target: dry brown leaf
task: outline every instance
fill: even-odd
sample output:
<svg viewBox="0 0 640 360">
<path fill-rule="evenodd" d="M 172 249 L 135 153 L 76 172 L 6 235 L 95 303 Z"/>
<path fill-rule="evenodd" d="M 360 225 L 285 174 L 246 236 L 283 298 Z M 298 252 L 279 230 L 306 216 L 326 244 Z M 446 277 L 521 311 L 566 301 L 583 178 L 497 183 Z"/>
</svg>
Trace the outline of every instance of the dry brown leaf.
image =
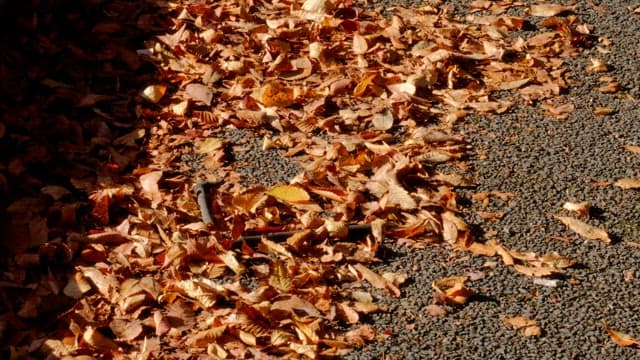
<svg viewBox="0 0 640 360">
<path fill-rule="evenodd" d="M 118 349 L 118 345 L 112 340 L 107 337 L 94 328 L 89 326 L 84 332 L 82 338 L 86 343 L 95 348 L 101 350 L 114 350 Z"/>
<path fill-rule="evenodd" d="M 449 305 L 463 305 L 476 293 L 466 287 L 465 284 L 468 278 L 467 276 L 454 276 L 436 280 L 432 284 L 432 288 L 437 292 L 435 296 L 436 301 Z"/>
<path fill-rule="evenodd" d="M 629 151 L 636 154 L 640 154 L 640 146 L 629 145 L 625 145 L 625 148 Z"/>
<path fill-rule="evenodd" d="M 596 73 L 600 73 L 608 71 L 608 65 L 602 60 L 595 58 L 590 58 L 591 63 L 587 68 L 587 73 L 590 74 Z"/>
<path fill-rule="evenodd" d="M 158 183 L 164 173 L 161 171 L 153 171 L 146 174 L 142 175 L 139 179 L 143 192 L 142 192 L 146 197 L 152 201 L 151 205 L 154 209 L 159 205 L 162 200 L 162 195 L 159 190 Z"/>
<path fill-rule="evenodd" d="M 377 274 L 361 264 L 356 264 L 352 266 L 361 276 L 375 287 L 381 289 L 387 289 L 393 296 L 398 297 L 402 294 L 400 291 L 394 284 L 383 277 Z"/>
<path fill-rule="evenodd" d="M 523 274 L 528 276 L 541 277 L 553 275 L 560 273 L 557 269 L 550 267 L 534 267 L 526 266 L 518 264 L 513 265 L 515 270 Z"/>
<path fill-rule="evenodd" d="M 640 178 L 621 178 L 623 179 L 618 179 L 614 184 L 614 185 L 623 189 L 640 189 Z"/>
<path fill-rule="evenodd" d="M 514 317 L 502 317 L 502 321 L 509 325 L 518 331 L 521 335 L 526 337 L 533 336 L 539 336 L 542 332 L 536 321 L 522 316 L 518 316 Z"/>
<path fill-rule="evenodd" d="M 588 216 L 589 214 L 590 209 L 591 205 L 588 201 L 584 201 L 579 203 L 571 202 L 565 202 L 562 207 L 566 210 L 570 211 L 575 212 L 581 216 L 584 217 Z"/>
<path fill-rule="evenodd" d="M 561 14 L 575 11 L 575 6 L 566 6 L 558 4 L 539 4 L 535 5 L 531 5 L 530 9 L 530 13 L 532 16 L 547 17 L 556 16 Z"/>
<path fill-rule="evenodd" d="M 620 332 L 616 331 L 611 328 L 603 321 L 603 325 L 611 338 L 615 343 L 621 346 L 626 347 L 633 347 L 640 348 L 640 340 L 634 338 L 627 334 Z"/>
<path fill-rule="evenodd" d="M 581 221 L 570 217 L 558 216 L 553 216 L 564 224 L 571 230 L 584 237 L 588 239 L 601 241 L 606 244 L 610 244 L 611 240 L 608 234 L 605 230 L 592 226 Z"/>
<path fill-rule="evenodd" d="M 201 102 L 208 106 L 210 106 L 213 99 L 213 92 L 208 86 L 201 84 L 193 83 L 187 85 L 185 89 L 186 95 L 192 100 Z"/>
</svg>

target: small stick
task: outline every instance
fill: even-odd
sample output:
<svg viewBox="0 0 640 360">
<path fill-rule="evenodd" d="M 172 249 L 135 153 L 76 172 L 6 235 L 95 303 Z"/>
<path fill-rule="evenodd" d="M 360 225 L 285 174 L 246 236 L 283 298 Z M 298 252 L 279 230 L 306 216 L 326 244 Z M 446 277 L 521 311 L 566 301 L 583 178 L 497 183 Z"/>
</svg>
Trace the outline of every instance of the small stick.
<svg viewBox="0 0 640 360">
<path fill-rule="evenodd" d="M 203 223 L 206 225 L 212 224 L 213 222 L 209 209 L 206 196 L 206 191 L 205 186 L 210 184 L 201 180 L 198 180 L 196 184 L 193 186 L 192 190 L 196 197 L 198 206 L 200 210 Z"/>
<path fill-rule="evenodd" d="M 236 241 L 244 241 L 250 244 L 254 244 L 260 241 L 263 236 L 270 240 L 283 240 L 303 230 L 298 230 L 296 231 L 290 231 L 274 232 L 255 235 L 250 235 L 242 236 Z M 370 224 L 354 224 L 348 226 L 349 235 L 352 235 L 356 233 L 368 232 L 372 229 Z"/>
</svg>

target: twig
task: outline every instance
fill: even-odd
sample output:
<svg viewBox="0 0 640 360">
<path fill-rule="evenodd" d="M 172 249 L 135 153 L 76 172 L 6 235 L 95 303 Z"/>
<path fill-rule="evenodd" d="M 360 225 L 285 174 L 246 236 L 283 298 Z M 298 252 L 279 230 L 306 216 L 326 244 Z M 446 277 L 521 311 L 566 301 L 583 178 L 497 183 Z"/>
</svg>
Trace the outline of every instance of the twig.
<svg viewBox="0 0 640 360">
<path fill-rule="evenodd" d="M 193 186 L 192 190 L 196 198 L 198 206 L 200 210 L 203 223 L 206 225 L 212 224 L 213 222 L 209 209 L 207 201 L 206 192 L 206 186 L 211 184 L 201 180 L 198 180 L 196 184 Z"/>
<path fill-rule="evenodd" d="M 242 236 L 236 241 L 244 241 L 249 244 L 253 244 L 257 243 L 264 237 L 270 240 L 283 240 L 303 230 L 299 230 L 297 231 L 291 231 L 273 232 L 261 234 L 253 235 L 248 235 Z M 360 233 L 370 232 L 371 228 L 371 224 L 356 224 L 348 226 L 348 231 L 349 235 L 354 235 Z"/>
</svg>

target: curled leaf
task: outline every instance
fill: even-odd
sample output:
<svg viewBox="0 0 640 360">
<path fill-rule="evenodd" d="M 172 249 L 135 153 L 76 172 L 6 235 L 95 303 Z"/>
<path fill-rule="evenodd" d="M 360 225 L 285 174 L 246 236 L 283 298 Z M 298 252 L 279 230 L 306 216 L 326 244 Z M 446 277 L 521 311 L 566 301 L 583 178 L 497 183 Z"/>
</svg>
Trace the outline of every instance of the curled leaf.
<svg viewBox="0 0 640 360">
<path fill-rule="evenodd" d="M 576 219 L 569 217 L 557 216 L 553 216 L 567 226 L 571 230 L 584 237 L 588 239 L 594 240 L 598 240 L 603 242 L 608 245 L 611 241 L 611 240 L 607 232 L 604 230 L 593 226 Z"/>
<path fill-rule="evenodd" d="M 616 331 L 611 328 L 603 321 L 603 325 L 611 338 L 615 343 L 621 346 L 626 347 L 633 347 L 640 348 L 640 340 L 634 338 L 627 334 L 620 332 Z"/>
<path fill-rule="evenodd" d="M 566 210 L 578 213 L 579 215 L 584 217 L 588 216 L 590 209 L 591 204 L 587 201 L 584 201 L 579 203 L 569 202 L 565 202 L 562 207 Z"/>
</svg>

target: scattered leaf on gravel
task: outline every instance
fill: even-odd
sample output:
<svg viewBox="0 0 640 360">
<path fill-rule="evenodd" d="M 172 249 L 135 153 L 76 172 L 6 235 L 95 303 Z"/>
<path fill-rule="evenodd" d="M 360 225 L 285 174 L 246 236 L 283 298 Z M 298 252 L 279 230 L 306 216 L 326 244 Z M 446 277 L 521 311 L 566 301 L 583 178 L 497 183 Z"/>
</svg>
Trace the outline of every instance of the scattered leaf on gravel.
<svg viewBox="0 0 640 360">
<path fill-rule="evenodd" d="M 617 344 L 624 347 L 633 347 L 640 348 L 640 340 L 634 338 L 627 334 L 614 330 L 610 327 L 603 320 L 603 325 L 613 341 Z"/>
<path fill-rule="evenodd" d="M 636 154 L 640 154 L 640 146 L 629 145 L 625 145 L 625 148 L 629 151 Z"/>
<path fill-rule="evenodd" d="M 531 5 L 530 9 L 530 13 L 532 16 L 545 17 L 549 17 L 559 15 L 564 13 L 573 12 L 575 11 L 575 6 L 566 6 L 558 4 L 539 4 L 535 5 Z"/>
<path fill-rule="evenodd" d="M 593 226 L 576 219 L 570 217 L 558 216 L 553 216 L 564 224 L 571 230 L 584 237 L 588 239 L 594 240 L 598 240 L 606 244 L 610 244 L 611 240 L 607 232 L 604 230 Z"/>
<path fill-rule="evenodd" d="M 640 189 L 640 178 L 622 178 L 614 182 L 614 185 L 623 189 Z"/>
<path fill-rule="evenodd" d="M 589 215 L 591 204 L 587 201 L 577 203 L 573 202 L 565 202 L 562 207 L 566 210 L 574 212 L 583 217 L 585 217 Z"/>
<path fill-rule="evenodd" d="M 502 321 L 509 325 L 518 331 L 521 335 L 526 337 L 533 336 L 539 336 L 543 330 L 538 326 L 536 321 L 522 316 L 517 316 L 515 317 L 503 317 Z"/>
<path fill-rule="evenodd" d="M 476 293 L 468 288 L 464 285 L 468 278 L 467 276 L 454 276 L 436 280 L 432 283 L 432 287 L 436 292 L 433 297 L 437 303 L 449 305 L 463 305 Z"/>
</svg>

